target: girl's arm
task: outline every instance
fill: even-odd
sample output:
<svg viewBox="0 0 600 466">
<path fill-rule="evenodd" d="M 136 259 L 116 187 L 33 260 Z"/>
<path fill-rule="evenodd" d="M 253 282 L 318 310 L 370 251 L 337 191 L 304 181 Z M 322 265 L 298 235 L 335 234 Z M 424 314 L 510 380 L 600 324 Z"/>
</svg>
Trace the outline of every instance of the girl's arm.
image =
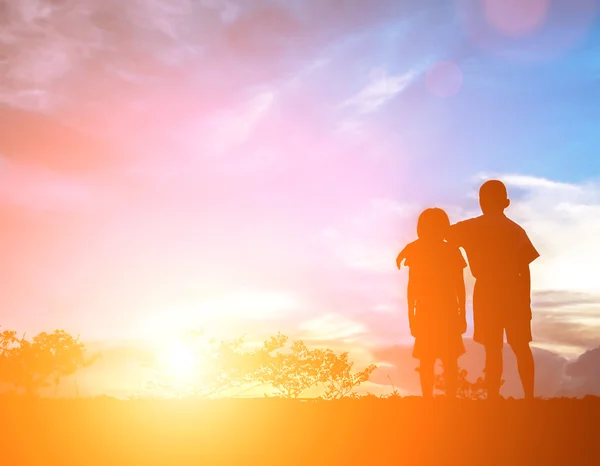
<svg viewBox="0 0 600 466">
<path fill-rule="evenodd" d="M 466 315 L 466 293 L 465 289 L 464 272 L 462 268 L 457 274 L 456 285 L 456 294 L 458 303 L 459 313 L 459 317 L 461 325 L 461 333 L 465 333 L 467 328 Z"/>
<path fill-rule="evenodd" d="M 416 278 L 413 272 L 409 270 L 409 275 L 407 291 L 407 296 L 408 314 L 409 324 L 412 336 L 415 336 L 414 327 L 413 329 L 414 318 L 416 311 Z"/>
</svg>

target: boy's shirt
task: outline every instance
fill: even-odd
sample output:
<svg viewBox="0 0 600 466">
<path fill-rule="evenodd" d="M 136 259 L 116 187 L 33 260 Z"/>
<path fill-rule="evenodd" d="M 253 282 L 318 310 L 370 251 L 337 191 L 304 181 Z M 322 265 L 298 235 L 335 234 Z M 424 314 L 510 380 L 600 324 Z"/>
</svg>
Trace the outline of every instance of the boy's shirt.
<svg viewBox="0 0 600 466">
<path fill-rule="evenodd" d="M 504 215 L 482 215 L 475 218 L 459 222 L 451 227 L 448 240 L 453 244 L 464 248 L 473 275 L 478 281 L 483 283 L 488 282 L 499 285 L 503 282 L 511 283 L 513 278 L 519 275 L 519 271 L 524 265 L 528 265 L 540 256 L 533 245 L 524 229 Z"/>
</svg>

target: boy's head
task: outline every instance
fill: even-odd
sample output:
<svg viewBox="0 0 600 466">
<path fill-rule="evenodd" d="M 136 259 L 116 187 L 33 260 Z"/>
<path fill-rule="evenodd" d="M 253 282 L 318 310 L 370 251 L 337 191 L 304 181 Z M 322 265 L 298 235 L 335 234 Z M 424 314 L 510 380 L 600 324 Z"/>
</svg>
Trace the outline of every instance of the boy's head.
<svg viewBox="0 0 600 466">
<path fill-rule="evenodd" d="M 437 240 L 442 241 L 446 237 L 450 227 L 450 221 L 448 216 L 445 211 L 439 208 L 429 208 L 422 212 L 419 217 L 417 225 L 417 232 L 419 239 L 430 240 Z"/>
<path fill-rule="evenodd" d="M 496 214 L 503 213 L 506 208 L 510 205 L 510 200 L 508 199 L 507 188 L 500 180 L 489 180 L 482 185 L 479 191 L 479 201 L 483 214 Z"/>
</svg>

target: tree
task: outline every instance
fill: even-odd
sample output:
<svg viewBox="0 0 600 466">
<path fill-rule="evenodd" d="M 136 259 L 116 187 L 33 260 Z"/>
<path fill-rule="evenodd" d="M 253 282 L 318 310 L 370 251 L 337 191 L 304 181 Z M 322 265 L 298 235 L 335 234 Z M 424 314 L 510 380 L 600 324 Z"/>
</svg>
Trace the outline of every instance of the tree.
<svg viewBox="0 0 600 466">
<path fill-rule="evenodd" d="M 80 341 L 63 330 L 57 330 L 51 334 L 44 332 L 37 335 L 30 341 L 26 340 L 25 336 L 18 338 L 15 331 L 5 331 L 0 336 L 0 381 L 11 385 L 18 390 L 23 389 L 28 395 L 37 395 L 40 388 L 54 385 L 55 395 L 61 378 L 74 374 L 80 369 L 89 366 L 100 356 L 96 355 L 89 359 L 85 359 L 85 347 Z"/>
<path fill-rule="evenodd" d="M 280 396 L 287 398 L 297 398 L 309 389 L 320 385 L 324 385 L 325 393 L 321 396 L 325 399 L 335 399 L 350 395 L 354 388 L 368 379 L 377 366 L 371 365 L 362 371 L 353 373 L 352 371 L 353 363 L 348 361 L 348 352 L 337 355 L 330 349 L 310 349 L 301 341 L 294 341 L 287 352 L 279 352 L 272 356 L 267 351 L 267 362 L 259 368 L 256 378 L 262 382 L 273 386 Z M 286 342 L 288 338 L 280 335 L 279 344 Z"/>
<path fill-rule="evenodd" d="M 350 395 L 357 386 L 369 380 L 371 374 L 377 368 L 373 363 L 362 371 L 356 372 L 352 372 L 353 362 L 348 362 L 348 352 L 337 355 L 328 349 L 325 354 L 326 365 L 323 369 L 323 376 L 321 380 L 325 387 L 325 392 L 322 397 L 327 400 L 342 398 Z"/>
<path fill-rule="evenodd" d="M 292 344 L 288 352 L 279 352 L 272 356 L 266 351 L 261 354 L 265 359 L 256 372 L 254 378 L 261 383 L 270 385 L 275 388 L 279 395 L 286 398 L 298 398 L 303 392 L 317 384 L 321 379 L 322 354 L 315 350 L 309 350 L 303 342 L 297 341 Z M 286 342 L 288 337 L 283 337 L 282 342 Z"/>
<path fill-rule="evenodd" d="M 250 385 L 257 385 L 255 374 L 267 359 L 270 352 L 282 347 L 285 342 L 281 335 L 268 339 L 260 349 L 252 351 L 243 351 L 244 337 L 231 340 L 209 340 L 208 358 L 204 358 L 204 366 L 201 372 L 201 383 L 195 386 L 191 391 L 193 395 L 207 397 L 217 396 L 232 389 L 241 389 Z"/>
<path fill-rule="evenodd" d="M 183 383 L 171 380 L 157 369 L 154 379 L 147 384 L 149 388 L 181 397 L 188 396 L 207 398 L 218 396 L 233 389 L 239 389 L 238 394 L 260 386 L 269 385 L 275 389 L 277 395 L 286 398 L 297 398 L 311 388 L 320 387 L 324 388 L 324 399 L 333 399 L 348 396 L 358 385 L 368 380 L 375 367 L 373 364 L 362 371 L 352 372 L 353 363 L 348 361 L 348 352 L 338 355 L 329 349 L 310 349 L 301 341 L 294 341 L 287 349 L 288 337 L 279 333 L 266 339 L 260 347 L 249 351 L 243 348 L 244 338 L 226 341 L 210 340 L 199 345 L 198 364 L 202 365 L 193 379 Z M 202 332 L 188 332 L 183 338 L 192 348 L 204 338 Z"/>
</svg>

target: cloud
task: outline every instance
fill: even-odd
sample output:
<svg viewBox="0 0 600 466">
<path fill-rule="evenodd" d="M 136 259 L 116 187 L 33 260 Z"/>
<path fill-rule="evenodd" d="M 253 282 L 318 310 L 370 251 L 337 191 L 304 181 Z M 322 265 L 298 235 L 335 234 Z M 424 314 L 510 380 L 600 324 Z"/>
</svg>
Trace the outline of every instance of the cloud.
<svg viewBox="0 0 600 466">
<path fill-rule="evenodd" d="M 329 313 L 319 317 L 303 322 L 299 325 L 299 329 L 304 338 L 315 341 L 323 340 L 327 341 L 336 340 L 343 342 L 350 342 L 357 341 L 359 337 L 366 333 L 366 329 L 364 325 L 345 316 L 340 314 Z"/>
<path fill-rule="evenodd" d="M 534 272 L 533 285 L 537 290 L 546 290 L 576 292 L 592 294 L 600 292 L 593 272 L 600 258 L 600 251 L 595 247 L 596 239 L 600 233 L 600 186 L 593 180 L 577 184 L 554 183 L 544 179 L 512 177 L 505 178 L 509 190 L 516 187 L 519 196 L 514 206 L 510 208 L 509 215 L 526 228 L 542 256 L 533 267 Z"/>
<path fill-rule="evenodd" d="M 262 319 L 271 316 L 298 310 L 302 307 L 300 298 L 295 293 L 283 291 L 267 291 L 251 289 L 241 289 L 234 292 L 230 292 L 221 299 L 204 303 L 202 307 L 208 312 L 214 313 L 222 318 L 228 315 L 239 316 L 254 319 Z"/>
<path fill-rule="evenodd" d="M 93 1 L 75 2 L 68 1 L 59 3 L 40 0 L 29 1 L 7 4 L 5 12 L 6 19 L 1 42 L 1 46 L 7 59 L 2 63 L 4 74 L 7 78 L 3 82 L 5 102 L 18 105 L 20 100 L 13 101 L 11 94 L 7 90 L 17 92 L 41 91 L 58 95 L 72 94 L 72 86 L 82 85 L 81 78 L 92 67 L 96 65 L 92 63 L 104 54 L 111 55 L 111 48 L 116 49 L 116 42 L 127 37 L 121 33 L 131 33 L 135 36 L 141 32 L 134 22 L 128 23 L 129 11 L 120 18 L 112 9 L 115 4 L 108 2 L 105 6 Z M 127 55 L 128 43 L 122 42 L 119 54 Z M 137 10 L 137 17 L 144 16 L 144 11 Z M 143 5 L 156 5 L 156 2 L 147 2 Z M 98 76 L 95 76 L 95 85 L 99 84 Z"/>
<path fill-rule="evenodd" d="M 267 147 L 243 147 L 245 160 L 254 159 L 264 168 L 264 158 L 281 157 L 297 139 L 304 140 L 308 129 L 321 135 L 312 138 L 325 152 L 327 143 L 341 152 L 350 152 L 325 132 L 336 124 L 335 106 L 350 93 L 354 83 L 342 83 L 333 75 L 304 83 L 299 96 L 282 96 L 281 91 L 293 93 L 291 83 L 305 80 L 315 65 L 333 60 L 339 70 L 350 64 L 340 51 L 352 46 L 352 37 L 379 33 L 374 26 L 398 22 L 411 22 L 415 13 L 423 12 L 432 2 L 416 6 L 386 0 L 370 6 L 356 1 L 313 1 L 296 3 L 257 1 L 248 3 L 225 0 L 152 0 L 125 4 L 112 0 L 104 2 L 93 0 L 54 2 L 47 0 L 31 0 L 7 7 L 5 26 L 0 37 L 0 72 L 9 78 L 0 83 L 0 99 L 9 106 L 45 113 L 106 138 L 132 145 L 149 157 L 168 152 L 181 154 L 180 159 L 225 154 L 253 142 L 252 133 L 265 118 L 267 108 L 280 123 L 267 125 L 265 131 L 273 142 Z M 407 84 L 413 71 L 392 75 L 382 69 L 373 71 L 372 80 L 357 96 L 352 108 L 360 113 L 373 111 L 387 102 Z M 334 86 L 340 90 L 335 98 L 326 95 L 327 88 Z M 278 142 L 287 134 L 288 144 Z"/>
<path fill-rule="evenodd" d="M 89 181 L 85 181 L 46 169 L 22 164 L 17 164 L 3 160 L 0 164 L 0 203 L 9 204 L 39 210 L 67 211 L 80 212 L 88 210 L 92 204 L 107 206 L 111 202 L 103 195 L 102 190 Z"/>
<path fill-rule="evenodd" d="M 375 273 L 390 272 L 396 270 L 395 259 L 397 254 L 404 245 L 401 238 L 411 238 L 411 230 L 415 229 L 410 223 L 418 215 L 419 207 L 413 204 L 405 204 L 388 199 L 372 198 L 360 211 L 339 225 L 326 227 L 322 233 L 322 240 L 330 246 L 337 259 L 347 267 Z"/>
<path fill-rule="evenodd" d="M 577 292 L 551 291 L 545 290 L 547 291 L 533 291 L 532 300 L 537 309 L 550 311 L 555 310 L 563 310 L 570 307 L 580 308 L 581 306 L 590 305 L 594 305 L 599 302 L 599 298 L 597 295 L 593 295 Z"/>
<path fill-rule="evenodd" d="M 566 374 L 571 378 L 564 385 L 560 393 L 561 396 L 573 396 L 600 395 L 600 347 L 595 348 L 587 351 L 581 355 L 574 361 L 567 365 L 566 370 Z"/>
<path fill-rule="evenodd" d="M 586 349 L 593 348 L 598 342 L 598 333 L 600 329 L 600 308 L 596 305 L 577 310 L 567 309 L 549 311 L 535 311 L 533 322 L 533 331 L 534 341 L 569 355 L 576 354 Z"/>
<path fill-rule="evenodd" d="M 233 109 L 219 111 L 207 118 L 202 118 L 200 122 L 191 121 L 178 131 L 178 138 L 182 143 L 197 150 L 204 148 L 206 154 L 216 155 L 228 154 L 228 151 L 248 141 L 253 132 L 273 103 L 276 96 L 274 92 L 268 90 L 260 92 L 247 101 Z M 200 133 L 203 137 L 199 138 Z"/>
<path fill-rule="evenodd" d="M 214 9 L 218 11 L 223 22 L 230 23 L 236 20 L 239 16 L 242 11 L 240 5 L 233 1 L 225 0 L 202 0 L 201 3 L 206 7 L 210 9 Z"/>
<path fill-rule="evenodd" d="M 524 189 L 545 189 L 555 191 L 571 191 L 577 193 L 581 193 L 581 188 L 576 185 L 567 183 L 559 182 L 537 177 L 512 174 L 514 175 L 501 175 L 500 178 L 505 184 L 514 187 Z M 489 178 L 491 176 L 482 174 L 477 177 L 482 181 Z"/>
<path fill-rule="evenodd" d="M 208 296 L 183 299 L 174 298 L 172 302 L 164 302 L 159 306 L 148 307 L 144 312 L 136 312 L 136 323 L 130 330 L 130 335 L 134 334 L 143 339 L 155 339 L 164 334 L 179 335 L 190 329 L 203 330 L 212 337 L 222 336 L 224 338 L 237 337 L 249 334 L 260 338 L 264 333 L 273 334 L 283 329 L 276 326 L 305 309 L 305 301 L 294 292 L 285 290 L 269 290 L 256 287 L 245 287 L 236 289 L 230 288 L 221 294 L 215 290 L 203 294 Z"/>
<path fill-rule="evenodd" d="M 554 291 L 533 291 L 532 302 L 535 312 L 533 323 L 534 339 L 536 343 L 570 356 L 575 356 L 586 350 L 596 346 L 598 340 L 597 336 L 600 329 L 600 308 L 598 304 L 598 295 L 576 292 Z"/>
<path fill-rule="evenodd" d="M 24 101 L 14 97 L 20 93 L 39 92 L 65 97 L 73 102 L 76 97 L 92 99 L 108 90 L 119 92 L 127 88 L 126 81 L 146 86 L 154 84 L 172 76 L 173 69 L 185 66 L 197 71 L 196 76 L 202 84 L 230 83 L 231 90 L 242 80 L 251 85 L 275 78 L 298 68 L 298 60 L 313 55 L 319 49 L 345 34 L 367 26 L 399 18 L 414 8 L 404 6 L 400 8 L 390 1 L 380 2 L 374 8 L 355 2 L 312 1 L 298 6 L 259 0 L 250 4 L 225 0 L 204 0 L 200 2 L 175 0 L 153 0 L 131 3 L 92 0 L 55 2 L 48 0 L 28 0 L 7 3 L 3 10 L 3 28 L 0 40 L 3 59 L 0 63 L 4 78 L 0 93 L 6 103 L 47 111 L 47 101 Z M 218 76 L 208 68 L 220 60 Z M 243 60 L 247 66 L 241 68 L 236 63 Z"/>
<path fill-rule="evenodd" d="M 417 74 L 413 69 L 401 74 L 389 76 L 385 69 L 376 69 L 371 72 L 369 76 L 369 82 L 363 89 L 343 103 L 341 107 L 348 107 L 353 108 L 360 114 L 367 114 L 375 112 L 401 92 L 411 83 Z"/>
<path fill-rule="evenodd" d="M 124 157 L 123 148 L 103 138 L 95 136 L 45 115 L 30 111 L 12 108 L 0 105 L 0 125 L 2 129 L 2 137 L 0 141 L 0 156 L 11 162 L 46 168 L 57 171 L 74 175 L 87 176 L 91 174 L 99 174 L 121 162 Z"/>
</svg>

